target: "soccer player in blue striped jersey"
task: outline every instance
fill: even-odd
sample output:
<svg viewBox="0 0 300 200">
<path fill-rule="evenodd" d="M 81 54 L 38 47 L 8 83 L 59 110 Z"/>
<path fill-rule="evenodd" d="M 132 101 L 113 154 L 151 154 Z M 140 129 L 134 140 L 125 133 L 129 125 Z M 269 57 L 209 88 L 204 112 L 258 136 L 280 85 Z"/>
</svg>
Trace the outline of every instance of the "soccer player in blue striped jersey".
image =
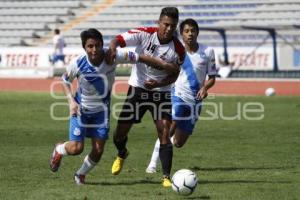
<svg viewBox="0 0 300 200">
<path fill-rule="evenodd" d="M 68 155 L 78 155 L 84 150 L 84 141 L 85 137 L 90 137 L 92 142 L 92 150 L 84 159 L 84 161 L 80 169 L 74 175 L 75 182 L 79 185 L 84 184 L 85 180 L 85 176 L 99 161 L 103 152 L 105 143 L 108 137 L 109 127 L 109 114 L 110 94 L 115 75 L 115 65 L 109 65 L 104 61 L 105 55 L 105 51 L 103 48 L 103 38 L 101 33 L 95 29 L 89 29 L 81 32 L 81 36 L 82 46 L 86 53 L 77 58 L 66 68 L 66 72 L 63 76 L 63 88 L 68 100 L 70 113 L 69 141 L 56 144 L 50 160 L 50 167 L 53 172 L 57 171 L 60 165 L 63 156 Z M 71 89 L 71 84 L 74 79 L 78 79 L 78 87 L 74 98 Z"/>
<path fill-rule="evenodd" d="M 186 54 L 184 62 L 181 67 L 180 73 L 172 89 L 172 123 L 170 133 L 172 136 L 171 140 L 174 146 L 179 148 L 183 146 L 193 131 L 196 122 L 200 114 L 202 101 L 208 95 L 208 91 L 214 84 L 217 73 L 215 63 L 215 55 L 213 49 L 198 43 L 197 39 L 199 32 L 199 28 L 197 22 L 192 19 L 187 19 L 180 23 L 180 32 L 185 46 Z M 146 170 L 147 173 L 156 173 L 156 167 L 159 157 L 159 141 L 157 139 L 150 162 Z M 208 81 L 205 80 L 208 75 Z"/>
<path fill-rule="evenodd" d="M 98 30 L 91 28 L 82 32 L 81 35 L 82 46 L 85 50 L 85 54 L 81 55 L 77 58 L 67 67 L 66 72 L 63 76 L 63 87 L 69 103 L 70 114 L 69 141 L 56 144 L 50 160 L 50 168 L 54 173 L 58 170 L 63 156 L 68 155 L 78 155 L 84 150 L 84 141 L 85 137 L 90 137 L 92 144 L 91 152 L 85 157 L 82 165 L 77 171 L 74 176 L 75 181 L 77 185 L 81 185 L 85 183 L 85 177 L 88 172 L 94 168 L 101 158 L 108 135 L 109 129 L 110 97 L 113 81 L 114 83 L 116 63 L 111 66 L 105 62 L 106 51 L 103 47 L 103 40 L 102 35 Z M 124 50 L 117 52 L 116 61 L 126 63 L 146 62 L 150 65 L 159 65 L 155 61 L 151 62 L 151 57 L 137 54 L 137 53 Z M 74 79 L 78 79 L 78 89 L 74 98 L 71 89 L 71 84 Z"/>
</svg>

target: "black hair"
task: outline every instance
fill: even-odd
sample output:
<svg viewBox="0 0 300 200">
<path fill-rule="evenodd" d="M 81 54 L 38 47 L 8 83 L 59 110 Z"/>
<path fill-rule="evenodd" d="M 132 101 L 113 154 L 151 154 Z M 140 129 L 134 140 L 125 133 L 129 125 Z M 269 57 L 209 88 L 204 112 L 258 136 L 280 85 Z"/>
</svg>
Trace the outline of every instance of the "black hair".
<svg viewBox="0 0 300 200">
<path fill-rule="evenodd" d="M 178 22 L 179 16 L 179 12 L 177 8 L 175 7 L 164 7 L 161 11 L 160 16 L 160 20 L 163 16 L 167 16 L 173 19 L 176 19 Z"/>
<path fill-rule="evenodd" d="M 54 33 L 56 34 L 60 34 L 60 30 L 58 29 L 54 29 Z"/>
<path fill-rule="evenodd" d="M 197 36 L 199 33 L 199 27 L 197 23 L 194 19 L 190 18 L 186 19 L 180 23 L 180 34 L 184 33 L 183 32 L 184 26 L 187 25 L 194 27 L 197 31 Z"/>
<path fill-rule="evenodd" d="M 91 28 L 83 31 L 82 31 L 80 35 L 82 43 L 82 47 L 85 48 L 86 41 L 91 38 L 96 40 L 100 40 L 103 45 L 103 37 L 101 33 L 96 29 L 95 28 Z"/>
</svg>

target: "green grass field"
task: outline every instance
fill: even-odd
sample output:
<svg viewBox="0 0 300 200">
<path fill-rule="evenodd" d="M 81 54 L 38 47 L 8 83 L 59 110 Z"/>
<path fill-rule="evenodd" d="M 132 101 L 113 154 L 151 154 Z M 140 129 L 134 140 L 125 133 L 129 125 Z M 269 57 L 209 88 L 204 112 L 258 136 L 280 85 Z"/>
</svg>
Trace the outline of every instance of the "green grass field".
<svg viewBox="0 0 300 200">
<path fill-rule="evenodd" d="M 190 168 L 198 174 L 199 184 L 192 196 L 180 197 L 170 189 L 162 188 L 160 181 L 161 173 L 150 175 L 144 172 L 150 157 L 155 140 L 155 131 L 154 126 L 148 115 L 144 119 L 143 123 L 135 126 L 130 133 L 128 146 L 131 154 L 126 161 L 123 171 L 119 176 L 111 176 L 111 167 L 116 151 L 112 143 L 112 133 L 107 143 L 106 150 L 100 163 L 87 177 L 88 184 L 81 187 L 76 186 L 73 181 L 73 174 L 81 164 L 84 157 L 90 149 L 89 140 L 86 141 L 87 145 L 84 153 L 79 156 L 64 158 L 61 167 L 57 173 L 52 173 L 49 168 L 48 162 L 54 143 L 68 139 L 68 121 L 53 121 L 50 116 L 50 107 L 52 103 L 66 101 L 53 99 L 49 94 L 0 92 L 0 142 L 0 200 L 11 199 L 50 200 L 63 199 L 92 200 L 96 199 L 115 200 L 157 200 L 181 199 L 246 200 L 267 200 L 300 199 L 300 97 L 218 97 L 206 100 L 211 103 L 202 113 L 205 118 L 212 115 L 212 101 L 218 105 L 218 112 L 226 116 L 235 116 L 239 110 L 237 105 L 244 105 L 248 102 L 257 102 L 262 104 L 265 112 L 248 114 L 254 117 L 264 114 L 264 119 L 256 121 L 251 121 L 242 116 L 240 120 L 223 120 L 220 114 L 219 119 L 198 121 L 194 134 L 183 148 L 174 150 L 173 174 L 177 169 Z M 54 112 L 56 116 L 66 116 L 68 112 L 67 107 L 58 107 Z M 114 130 L 116 123 L 112 119 L 111 130 Z"/>
</svg>

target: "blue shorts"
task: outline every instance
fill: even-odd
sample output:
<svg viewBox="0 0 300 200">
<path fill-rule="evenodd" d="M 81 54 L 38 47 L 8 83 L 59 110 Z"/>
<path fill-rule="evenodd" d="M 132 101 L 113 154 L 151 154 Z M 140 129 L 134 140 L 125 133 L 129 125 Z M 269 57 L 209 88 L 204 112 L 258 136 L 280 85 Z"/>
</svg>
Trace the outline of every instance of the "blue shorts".
<svg viewBox="0 0 300 200">
<path fill-rule="evenodd" d="M 185 102 L 179 97 L 172 95 L 172 120 L 176 122 L 176 127 L 180 129 L 187 134 L 191 135 L 193 131 L 195 124 L 197 121 L 201 111 L 201 102 L 198 102 L 194 104 L 189 104 Z"/>
<path fill-rule="evenodd" d="M 70 120 L 69 135 L 69 140 L 72 141 L 84 141 L 84 138 L 87 137 L 94 138 L 98 138 L 102 140 L 106 140 L 108 139 L 109 127 L 109 113 L 105 111 L 100 112 L 85 114 L 81 114 L 81 116 L 72 116 Z"/>
</svg>

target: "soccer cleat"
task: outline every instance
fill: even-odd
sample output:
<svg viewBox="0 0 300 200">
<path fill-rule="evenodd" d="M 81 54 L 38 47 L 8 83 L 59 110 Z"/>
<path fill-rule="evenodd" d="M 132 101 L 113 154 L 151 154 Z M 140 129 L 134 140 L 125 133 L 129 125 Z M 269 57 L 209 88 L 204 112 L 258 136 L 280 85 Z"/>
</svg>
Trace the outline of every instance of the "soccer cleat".
<svg viewBox="0 0 300 200">
<path fill-rule="evenodd" d="M 117 175 L 121 172 L 123 165 L 124 161 L 127 157 L 129 154 L 129 152 L 127 151 L 125 156 L 126 157 L 122 158 L 118 156 L 116 158 L 114 162 L 113 161 L 112 169 L 112 173 L 113 175 Z"/>
<path fill-rule="evenodd" d="M 85 175 L 82 175 L 75 173 L 74 178 L 75 183 L 79 186 L 82 185 L 86 184 L 85 183 Z"/>
<path fill-rule="evenodd" d="M 163 176 L 162 183 L 163 187 L 171 187 L 172 185 L 172 183 L 169 177 L 167 176 Z"/>
<path fill-rule="evenodd" d="M 61 143 L 59 143 L 55 145 L 52 155 L 50 159 L 50 168 L 52 172 L 56 172 L 59 168 L 62 158 L 62 154 L 59 154 L 56 150 L 56 146 L 60 144 Z"/>
<path fill-rule="evenodd" d="M 146 169 L 146 173 L 152 174 L 157 172 L 156 169 L 156 167 L 154 167 L 148 166 Z"/>
</svg>

